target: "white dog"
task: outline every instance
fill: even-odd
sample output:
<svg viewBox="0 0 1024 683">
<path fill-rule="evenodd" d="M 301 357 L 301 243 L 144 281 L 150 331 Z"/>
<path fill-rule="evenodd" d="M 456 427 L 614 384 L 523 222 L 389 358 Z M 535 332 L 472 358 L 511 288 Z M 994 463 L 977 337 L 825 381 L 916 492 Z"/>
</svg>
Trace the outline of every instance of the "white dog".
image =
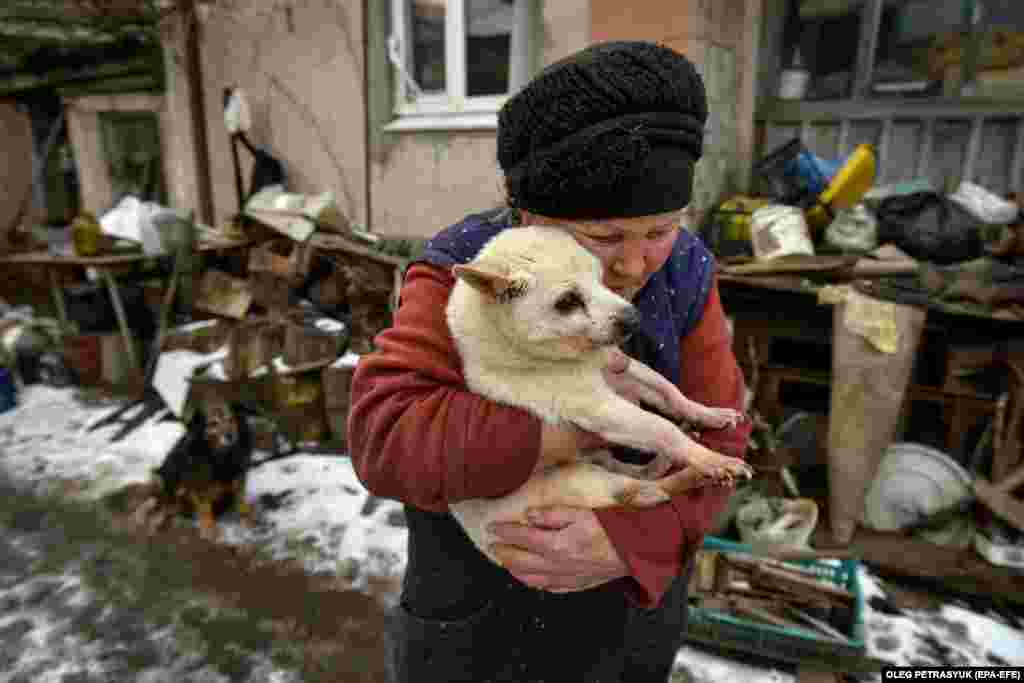
<svg viewBox="0 0 1024 683">
<path fill-rule="evenodd" d="M 543 227 L 526 227 L 504 230 L 487 243 L 471 263 L 452 267 L 457 279 L 446 310 L 449 327 L 459 351 L 469 389 L 502 404 L 518 406 L 551 423 L 570 423 L 614 442 L 657 455 L 654 466 L 638 467 L 621 464 L 606 452 L 567 462 L 541 461 L 528 483 L 503 498 L 464 500 L 449 507 L 481 552 L 496 561 L 487 546 L 494 540 L 485 528 L 493 521 L 524 521 L 527 508 L 548 505 L 565 505 L 595 509 L 617 505 L 650 506 L 665 502 L 675 493 L 740 476 L 751 477 L 751 469 L 741 460 L 715 453 L 688 437 L 677 425 L 622 398 L 607 382 L 602 371 L 618 351 L 616 347 L 634 331 L 639 320 L 634 306 L 602 284 L 602 264 L 562 229 Z M 641 362 L 630 360 L 626 372 L 643 386 L 642 400 L 666 414 L 711 428 L 722 428 L 744 418 L 734 410 L 704 406 L 685 397 L 672 383 Z M 653 473 L 662 474 L 674 463 L 686 469 L 655 480 L 636 478 Z"/>
</svg>

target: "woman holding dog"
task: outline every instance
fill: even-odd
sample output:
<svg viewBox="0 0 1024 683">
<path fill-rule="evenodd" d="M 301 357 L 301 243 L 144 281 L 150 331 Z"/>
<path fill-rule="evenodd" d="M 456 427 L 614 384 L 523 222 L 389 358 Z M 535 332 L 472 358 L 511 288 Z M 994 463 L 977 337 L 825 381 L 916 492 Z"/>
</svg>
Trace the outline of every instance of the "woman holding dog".
<svg viewBox="0 0 1024 683">
<path fill-rule="evenodd" d="M 444 311 L 452 285 L 451 265 L 468 262 L 496 232 L 529 224 L 554 225 L 567 230 L 605 265 L 605 285 L 634 302 L 641 315 L 641 329 L 624 350 L 670 379 L 689 397 L 703 404 L 742 409 L 744 382 L 734 356 L 714 276 L 713 256 L 684 226 L 708 111 L 703 84 L 689 59 L 665 47 L 639 41 L 595 45 L 549 66 L 505 105 L 499 115 L 498 158 L 505 177 L 510 207 L 470 216 L 430 239 L 421 261 L 408 268 L 394 325 L 376 338 L 377 352 L 363 357 L 353 378 L 349 428 L 350 457 L 369 491 L 405 502 L 409 531 L 409 557 L 401 599 L 390 626 L 390 663 L 393 681 L 666 682 L 685 630 L 687 581 L 693 554 L 729 498 L 730 488 L 703 488 L 649 509 L 544 508 L 532 512 L 529 525 L 506 523 L 494 530 L 502 543 L 494 548 L 506 569 L 493 565 L 473 545 L 447 511 L 449 502 L 506 495 L 527 481 L 541 455 L 603 446 L 597 437 L 573 428 L 547 425 L 521 410 L 493 403 L 467 390 Z M 702 435 L 699 440 L 717 452 L 741 458 L 746 451 L 749 422 Z M 629 398 L 630 389 L 620 366 L 605 371 L 616 390 Z M 622 452 L 620 458 L 640 463 L 644 455 Z"/>
</svg>

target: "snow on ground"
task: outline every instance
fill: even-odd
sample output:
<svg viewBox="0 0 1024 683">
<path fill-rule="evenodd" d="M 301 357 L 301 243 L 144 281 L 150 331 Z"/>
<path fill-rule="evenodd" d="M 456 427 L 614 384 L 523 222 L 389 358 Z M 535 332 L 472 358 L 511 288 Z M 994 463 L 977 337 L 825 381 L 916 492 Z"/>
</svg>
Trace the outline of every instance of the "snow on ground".
<svg viewBox="0 0 1024 683">
<path fill-rule="evenodd" d="M 344 456 L 299 454 L 264 464 L 249 472 L 246 497 L 257 506 L 262 522 L 253 529 L 225 519 L 220 526 L 224 543 L 259 543 L 276 556 L 301 560 L 310 572 L 339 575 L 364 588 L 370 578 L 391 579 L 394 586 L 404 570 L 406 533 L 399 503 L 370 497 Z M 90 404 L 76 398 L 76 390 L 33 385 L 20 392 L 18 407 L 0 416 L 0 466 L 13 480 L 43 492 L 59 482 L 75 481 L 77 494 L 92 500 L 130 483 L 145 482 L 183 432 L 182 424 L 154 416 L 120 442 L 108 441 L 118 427 L 113 425 L 89 432 L 89 427 L 118 406 L 114 404 Z M 906 611 L 896 616 L 865 606 L 867 654 L 901 665 L 935 662 L 943 658 L 960 665 L 1024 665 L 1024 635 L 1019 626 L 950 602 L 939 611 Z M 794 678 L 785 670 L 754 667 L 733 658 L 719 657 L 691 647 L 683 647 L 676 665 L 687 670 L 695 682 L 746 681 L 753 683 L 787 683 Z M 880 581 L 864 568 L 860 578 L 866 598 L 884 596 Z M 949 648 L 936 654 L 935 642 Z"/>
</svg>

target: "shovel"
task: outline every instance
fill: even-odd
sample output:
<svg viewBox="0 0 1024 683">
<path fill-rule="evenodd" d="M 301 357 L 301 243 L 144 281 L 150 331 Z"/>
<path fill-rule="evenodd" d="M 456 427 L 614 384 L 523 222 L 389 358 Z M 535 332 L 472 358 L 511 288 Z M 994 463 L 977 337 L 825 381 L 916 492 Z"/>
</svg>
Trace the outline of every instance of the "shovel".
<svg viewBox="0 0 1024 683">
<path fill-rule="evenodd" d="M 243 91 L 235 87 L 224 89 L 224 113 L 225 125 L 230 137 L 233 166 L 239 212 L 243 212 L 245 195 L 242 178 L 241 167 L 238 151 L 237 142 L 249 129 L 251 125 L 251 117 L 247 101 Z"/>
</svg>

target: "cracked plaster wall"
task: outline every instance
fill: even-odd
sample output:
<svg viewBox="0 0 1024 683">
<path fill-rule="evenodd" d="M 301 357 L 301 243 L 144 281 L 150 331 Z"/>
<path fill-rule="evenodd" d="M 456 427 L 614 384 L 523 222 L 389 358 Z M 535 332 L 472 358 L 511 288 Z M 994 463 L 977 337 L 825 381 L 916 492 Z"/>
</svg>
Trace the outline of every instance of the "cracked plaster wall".
<svg viewBox="0 0 1024 683">
<path fill-rule="evenodd" d="M 285 165 L 289 190 L 311 194 L 333 191 L 341 210 L 354 224 L 366 226 L 366 139 L 365 128 L 363 3 L 350 0 L 219 0 L 203 12 L 201 51 L 214 204 L 218 221 L 227 220 L 238 208 L 230 144 L 223 117 L 223 88 L 234 85 L 243 88 L 250 106 L 253 125 L 248 137 L 254 145 L 264 147 Z M 240 146 L 243 183 L 247 189 L 251 172 L 251 155 Z"/>
</svg>

